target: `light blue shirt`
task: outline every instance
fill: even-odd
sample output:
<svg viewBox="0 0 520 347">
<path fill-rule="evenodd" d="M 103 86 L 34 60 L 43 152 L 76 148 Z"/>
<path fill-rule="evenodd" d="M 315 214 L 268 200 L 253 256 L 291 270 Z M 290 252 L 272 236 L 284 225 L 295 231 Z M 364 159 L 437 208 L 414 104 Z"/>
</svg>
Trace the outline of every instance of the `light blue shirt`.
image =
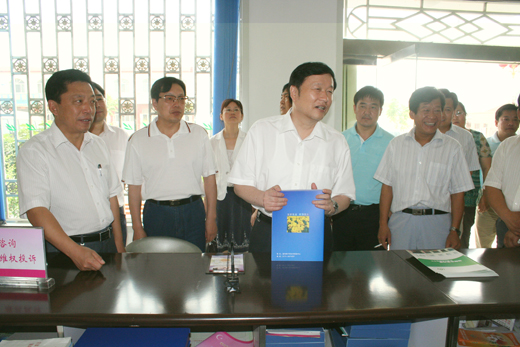
<svg viewBox="0 0 520 347">
<path fill-rule="evenodd" d="M 489 145 L 491 150 L 491 154 L 494 155 L 494 154 L 501 142 L 499 138 L 498 137 L 498 132 L 495 132 L 495 134 L 487 139 L 487 141 Z"/>
<path fill-rule="evenodd" d="M 389 142 L 395 137 L 377 125 L 375 132 L 364 142 L 356 131 L 356 125 L 353 126 L 342 133 L 345 137 L 349 145 L 352 163 L 352 168 L 356 190 L 356 200 L 351 203 L 363 205 L 379 204 L 382 184 L 373 178 Z"/>
</svg>

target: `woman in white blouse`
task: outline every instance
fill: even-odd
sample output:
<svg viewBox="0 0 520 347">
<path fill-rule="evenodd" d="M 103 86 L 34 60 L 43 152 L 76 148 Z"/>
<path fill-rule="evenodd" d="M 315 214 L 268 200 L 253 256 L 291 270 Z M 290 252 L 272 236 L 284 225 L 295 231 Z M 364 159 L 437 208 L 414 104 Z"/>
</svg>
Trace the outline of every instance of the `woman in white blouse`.
<svg viewBox="0 0 520 347">
<path fill-rule="evenodd" d="M 235 194 L 233 185 L 228 183 L 228 176 L 245 137 L 246 133 L 239 129 L 239 125 L 243 119 L 243 107 L 240 101 L 232 99 L 227 99 L 222 102 L 220 118 L 224 124 L 224 129 L 220 132 L 213 136 L 210 140 L 213 149 L 218 170 L 216 174 L 218 196 L 217 207 L 217 218 L 218 234 L 216 239 L 218 252 L 222 252 L 230 249 L 232 241 L 236 252 L 244 252 L 248 250 L 249 246 L 249 236 L 251 229 L 251 225 L 250 221 L 252 210 L 251 205 L 246 202 Z"/>
</svg>

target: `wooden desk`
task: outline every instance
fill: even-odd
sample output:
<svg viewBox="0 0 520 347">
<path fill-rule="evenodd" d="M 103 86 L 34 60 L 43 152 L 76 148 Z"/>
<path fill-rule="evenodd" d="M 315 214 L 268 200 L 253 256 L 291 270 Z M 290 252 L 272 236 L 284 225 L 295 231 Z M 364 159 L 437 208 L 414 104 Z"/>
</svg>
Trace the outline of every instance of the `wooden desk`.
<svg viewBox="0 0 520 347">
<path fill-rule="evenodd" d="M 99 272 L 79 272 L 67 257 L 61 256 L 49 261 L 49 273 L 56 281 L 56 287 L 48 294 L 0 294 L 0 324 L 7 326 L 51 326 L 62 325 L 83 327 L 104 326 L 124 327 L 133 326 L 151 327 L 184 326 L 194 330 L 245 329 L 266 325 L 324 325 L 354 322 L 450 317 L 472 314 L 497 314 L 520 312 L 519 286 L 520 250 L 469 250 L 467 254 L 499 273 L 500 278 L 473 281 L 441 280 L 415 266 L 403 251 L 387 252 L 336 252 L 326 257 L 324 263 L 271 263 L 269 254 L 244 254 L 246 273 L 240 276 L 240 294 L 231 294 L 226 291 L 224 276 L 206 274 L 210 259 L 209 255 L 183 254 L 125 254 L 103 255 L 106 263 Z M 38 311 L 31 308 L 35 302 L 39 305 Z"/>
</svg>

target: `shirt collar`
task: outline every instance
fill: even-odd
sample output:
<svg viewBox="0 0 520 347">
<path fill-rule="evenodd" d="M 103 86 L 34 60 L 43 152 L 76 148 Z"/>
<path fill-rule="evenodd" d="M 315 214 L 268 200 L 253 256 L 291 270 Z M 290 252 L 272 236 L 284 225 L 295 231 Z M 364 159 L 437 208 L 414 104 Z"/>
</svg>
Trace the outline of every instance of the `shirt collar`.
<svg viewBox="0 0 520 347">
<path fill-rule="evenodd" d="M 158 128 L 156 122 L 157 124 L 158 117 L 155 117 L 151 123 L 148 127 L 148 136 L 150 137 L 163 135 Z M 182 120 L 181 119 L 179 129 L 172 137 L 184 134 L 187 134 L 191 132 L 191 130 L 189 126 L 186 121 Z"/>
<path fill-rule="evenodd" d="M 51 136 L 50 140 L 54 147 L 56 148 L 62 144 L 65 143 L 70 142 L 55 123 L 54 121 L 49 129 Z M 92 134 L 88 132 L 85 132 L 81 148 L 92 140 Z"/>
<path fill-rule="evenodd" d="M 293 131 L 297 134 L 298 133 L 291 118 L 292 108 L 285 114 L 281 116 L 281 120 L 279 128 L 280 132 L 284 132 Z M 325 131 L 324 127 L 321 121 L 318 121 L 314 127 L 312 133 L 305 139 L 310 139 L 315 136 L 321 138 L 325 140 L 327 139 L 327 135 Z"/>
<path fill-rule="evenodd" d="M 443 141 L 445 136 L 448 136 L 444 134 L 437 129 L 435 134 L 434 137 L 428 142 L 430 143 L 434 141 Z M 415 138 L 415 132 L 416 128 L 415 126 L 405 135 L 408 137 L 417 142 Z"/>
<path fill-rule="evenodd" d="M 378 123 L 376 123 L 376 128 L 374 132 L 367 140 L 373 137 L 380 138 L 383 136 L 383 131 L 381 127 L 380 127 Z M 354 126 L 351 128 L 354 134 L 361 138 L 361 137 L 357 131 L 356 129 L 357 125 L 357 121 Z"/>
<path fill-rule="evenodd" d="M 103 132 L 110 132 L 114 133 L 115 132 L 112 127 L 105 122 L 104 121 L 104 125 Z"/>
</svg>

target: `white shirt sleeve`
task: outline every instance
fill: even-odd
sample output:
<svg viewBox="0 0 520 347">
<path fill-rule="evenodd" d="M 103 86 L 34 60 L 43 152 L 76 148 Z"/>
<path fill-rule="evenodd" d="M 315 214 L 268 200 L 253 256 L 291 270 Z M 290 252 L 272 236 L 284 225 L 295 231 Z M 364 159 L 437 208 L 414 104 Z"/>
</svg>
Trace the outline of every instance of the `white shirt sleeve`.
<svg viewBox="0 0 520 347">
<path fill-rule="evenodd" d="M 49 172 L 47 166 L 47 162 L 42 154 L 34 148 L 22 148 L 19 153 L 17 159 L 18 190 L 19 196 L 20 217 L 26 218 L 26 212 L 36 207 L 44 207 L 50 210 L 50 191 Z"/>
</svg>

